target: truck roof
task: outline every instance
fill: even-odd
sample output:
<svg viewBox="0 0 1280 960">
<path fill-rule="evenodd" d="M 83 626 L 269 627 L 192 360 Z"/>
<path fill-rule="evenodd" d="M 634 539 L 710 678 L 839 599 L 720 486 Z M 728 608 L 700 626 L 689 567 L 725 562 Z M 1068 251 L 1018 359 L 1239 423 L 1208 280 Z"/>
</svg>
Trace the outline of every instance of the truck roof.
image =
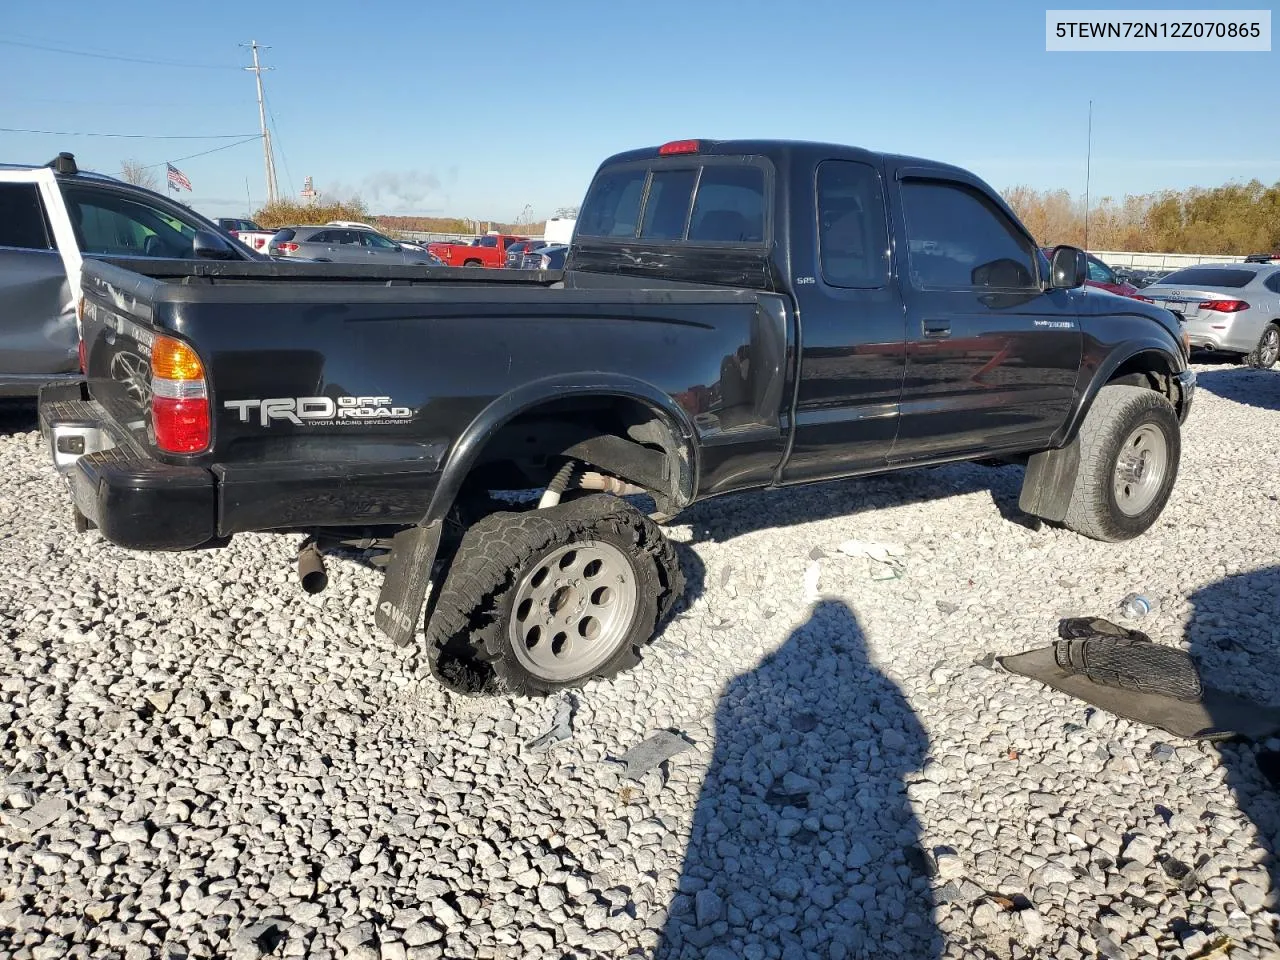
<svg viewBox="0 0 1280 960">
<path fill-rule="evenodd" d="M 785 156 L 809 159 L 829 159 L 837 157 L 867 160 L 875 159 L 892 161 L 904 165 L 919 165 L 973 177 L 971 172 L 947 163 L 905 155 L 874 151 L 864 148 L 827 142 L 777 139 L 743 139 L 719 140 L 695 138 L 688 140 L 671 141 L 664 145 L 645 147 L 617 153 L 605 160 L 602 166 L 632 161 L 653 159 L 665 155 L 760 155 L 774 159 Z M 667 154 L 662 151 L 677 145 L 681 146 Z"/>
</svg>

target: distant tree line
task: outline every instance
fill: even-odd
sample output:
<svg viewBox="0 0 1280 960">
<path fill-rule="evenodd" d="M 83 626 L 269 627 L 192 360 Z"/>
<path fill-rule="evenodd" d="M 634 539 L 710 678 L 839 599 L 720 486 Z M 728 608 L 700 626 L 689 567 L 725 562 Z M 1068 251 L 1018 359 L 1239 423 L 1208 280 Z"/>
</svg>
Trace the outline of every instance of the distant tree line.
<svg viewBox="0 0 1280 960">
<path fill-rule="evenodd" d="M 1195 187 L 1180 191 L 1169 190 L 1143 195 L 1128 195 L 1119 201 L 1106 197 L 1091 202 L 1088 217 L 1088 245 L 1091 249 L 1143 252 L 1222 254 L 1239 255 L 1280 250 L 1280 182 L 1269 187 L 1256 180 L 1209 188 Z M 1036 238 L 1044 246 L 1061 243 L 1085 246 L 1085 215 L 1083 199 L 1063 190 L 1039 191 L 1027 186 L 1016 186 L 1003 191 L 1003 196 Z"/>
<path fill-rule="evenodd" d="M 325 223 L 334 220 L 369 222 L 369 214 L 366 206 L 359 198 L 342 201 L 304 203 L 287 200 L 265 205 L 254 212 L 251 218 L 264 228 Z"/>
</svg>

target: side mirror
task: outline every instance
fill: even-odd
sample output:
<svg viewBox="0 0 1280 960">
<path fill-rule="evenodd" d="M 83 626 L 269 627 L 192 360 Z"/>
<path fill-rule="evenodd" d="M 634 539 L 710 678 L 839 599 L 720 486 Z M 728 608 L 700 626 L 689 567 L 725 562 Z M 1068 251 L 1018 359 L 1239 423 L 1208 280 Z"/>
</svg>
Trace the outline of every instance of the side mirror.
<svg viewBox="0 0 1280 960">
<path fill-rule="evenodd" d="M 192 242 L 193 254 L 198 259 L 226 260 L 235 259 L 235 253 L 229 244 L 220 236 L 210 231 L 198 231 L 193 238 Z"/>
<path fill-rule="evenodd" d="M 1050 258 L 1050 274 L 1048 286 L 1051 289 L 1074 289 L 1083 286 L 1087 277 L 1088 265 L 1085 251 L 1075 247 L 1063 245 L 1054 248 Z"/>
</svg>

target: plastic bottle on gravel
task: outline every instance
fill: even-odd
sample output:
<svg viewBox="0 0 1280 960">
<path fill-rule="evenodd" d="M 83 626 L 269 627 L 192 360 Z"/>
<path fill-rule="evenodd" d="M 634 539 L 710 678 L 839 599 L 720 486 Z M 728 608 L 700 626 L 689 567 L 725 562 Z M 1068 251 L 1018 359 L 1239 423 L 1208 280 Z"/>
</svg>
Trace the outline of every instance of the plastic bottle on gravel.
<svg viewBox="0 0 1280 960">
<path fill-rule="evenodd" d="M 1151 609 L 1151 602 L 1143 595 L 1136 593 L 1129 593 L 1121 602 L 1119 606 L 1124 617 L 1134 620 L 1140 619 L 1148 614 Z"/>
</svg>

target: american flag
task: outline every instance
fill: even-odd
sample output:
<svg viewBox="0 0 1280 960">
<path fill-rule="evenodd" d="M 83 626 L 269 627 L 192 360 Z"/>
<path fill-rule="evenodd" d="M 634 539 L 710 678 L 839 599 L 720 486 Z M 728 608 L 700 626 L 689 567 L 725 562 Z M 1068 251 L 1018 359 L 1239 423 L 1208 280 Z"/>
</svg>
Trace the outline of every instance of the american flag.
<svg viewBox="0 0 1280 960">
<path fill-rule="evenodd" d="M 176 189 L 182 188 L 191 191 L 192 187 L 188 178 L 179 170 L 171 164 L 166 164 L 168 183 Z"/>
</svg>

